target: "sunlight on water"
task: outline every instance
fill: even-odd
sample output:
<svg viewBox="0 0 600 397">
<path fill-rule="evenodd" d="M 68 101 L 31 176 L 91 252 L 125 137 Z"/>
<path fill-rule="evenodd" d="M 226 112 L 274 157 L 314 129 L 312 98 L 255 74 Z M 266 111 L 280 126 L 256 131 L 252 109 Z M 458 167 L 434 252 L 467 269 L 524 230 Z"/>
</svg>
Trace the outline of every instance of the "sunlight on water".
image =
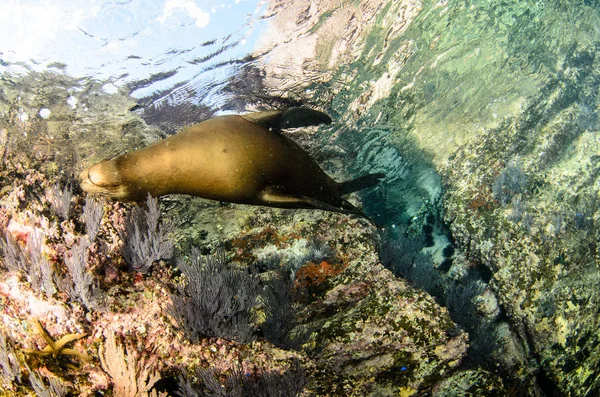
<svg viewBox="0 0 600 397">
<path fill-rule="evenodd" d="M 261 29 L 259 21 L 265 9 L 255 1 L 205 2 L 199 5 L 189 0 L 171 0 L 163 2 L 137 0 L 128 2 L 91 3 L 86 1 L 42 2 L 17 2 L 5 7 L 0 17 L 0 35 L 11 38 L 0 43 L 0 54 L 9 72 L 26 71 L 61 70 L 75 77 L 87 77 L 102 81 L 109 81 L 117 87 L 126 85 L 141 86 L 133 94 L 137 98 L 151 95 L 158 90 L 167 90 L 187 82 L 206 71 L 233 60 L 242 58 L 252 50 Z"/>
</svg>

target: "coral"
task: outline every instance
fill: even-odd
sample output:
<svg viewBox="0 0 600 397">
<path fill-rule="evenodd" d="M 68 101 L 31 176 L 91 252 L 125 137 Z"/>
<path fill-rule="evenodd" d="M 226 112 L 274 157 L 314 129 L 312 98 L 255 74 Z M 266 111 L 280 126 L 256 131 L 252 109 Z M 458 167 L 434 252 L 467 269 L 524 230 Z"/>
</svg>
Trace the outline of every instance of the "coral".
<svg viewBox="0 0 600 397">
<path fill-rule="evenodd" d="M 299 396 L 308 383 L 307 375 L 298 360 L 294 360 L 285 373 L 266 372 L 257 377 L 245 373 L 241 367 L 236 368 L 225 376 L 224 382 L 220 380 L 223 374 L 213 369 L 204 369 L 200 368 L 196 370 L 196 378 L 201 379 L 201 385 L 195 385 L 187 375 L 180 378 L 180 386 L 178 392 L 181 397 L 199 397 L 203 396 L 210 397 L 266 397 L 270 396 L 291 397 Z"/>
<path fill-rule="evenodd" d="M 148 366 L 145 359 L 138 360 L 134 352 L 128 345 L 125 350 L 116 340 L 115 334 L 109 332 L 103 344 L 99 349 L 98 353 L 102 367 L 110 376 L 113 384 L 113 395 L 121 397 L 157 397 L 162 396 L 166 397 L 166 393 L 159 393 L 152 388 L 160 378 L 160 374 L 155 370 Z"/>
<path fill-rule="evenodd" d="M 0 236 L 0 247 L 3 253 L 3 263 L 6 268 L 11 271 L 21 271 L 26 272 L 29 267 L 27 255 L 23 248 L 9 232 L 5 231 L 4 236 Z"/>
<path fill-rule="evenodd" d="M 131 269 L 143 273 L 148 272 L 154 262 L 163 259 L 170 259 L 173 254 L 174 244 L 168 235 L 173 229 L 173 224 L 168 221 L 161 221 L 158 200 L 149 195 L 146 202 L 148 209 L 144 210 L 138 207 L 134 208 L 127 219 L 125 230 L 121 233 L 121 237 L 124 243 L 122 253 L 124 257 Z"/>
<path fill-rule="evenodd" d="M 66 219 L 69 217 L 71 205 L 73 194 L 72 190 L 68 185 L 62 190 L 58 185 L 54 185 L 46 191 L 46 199 L 50 202 L 52 210 L 58 215 L 64 219 Z"/>
<path fill-rule="evenodd" d="M 85 224 L 86 229 L 86 233 L 90 243 L 95 239 L 97 235 L 101 225 L 101 221 L 104 214 L 103 204 L 100 200 L 91 198 L 92 197 L 86 197 L 85 204 L 83 207 L 83 220 Z"/>
<path fill-rule="evenodd" d="M 172 303 L 170 312 L 193 342 L 197 342 L 201 337 L 214 336 L 232 339 L 242 342 L 252 341 L 254 329 L 253 325 L 254 319 L 253 309 L 256 305 L 259 288 L 259 281 L 257 277 L 248 273 L 248 271 L 227 266 L 224 251 L 220 250 L 215 256 L 202 258 L 198 250 L 194 248 L 190 255 L 190 262 L 179 260 L 177 265 L 185 277 L 176 286 L 177 292 L 171 295 Z"/>
<path fill-rule="evenodd" d="M 84 236 L 80 241 L 72 246 L 70 251 L 64 253 L 64 262 L 68 270 L 68 280 L 62 280 L 63 287 L 67 292 L 71 299 L 79 299 L 86 308 L 91 309 L 97 305 L 98 295 L 98 289 L 94 282 L 94 277 L 87 268 L 89 256 L 87 251 L 90 243 L 88 236 Z"/>
<path fill-rule="evenodd" d="M 17 354 L 11 341 L 6 336 L 4 332 L 0 330 L 0 372 L 2 379 L 2 386 L 10 389 L 13 381 L 21 382 L 21 369 Z"/>
<path fill-rule="evenodd" d="M 27 242 L 27 248 L 29 255 L 29 265 L 28 274 L 34 288 L 43 288 L 43 290 L 47 296 L 52 296 L 57 292 L 53 280 L 53 270 L 52 265 L 48 258 L 44 253 L 43 246 L 43 232 L 36 227 L 32 233 L 31 233 Z"/>
<path fill-rule="evenodd" d="M 36 371 L 30 370 L 29 378 L 31 385 L 35 392 L 38 397 L 63 397 L 67 396 L 67 389 L 65 385 L 61 382 L 59 378 L 52 376 L 47 376 L 49 384 L 48 387 L 44 381 L 40 374 Z"/>
<path fill-rule="evenodd" d="M 5 232 L 4 239 L 0 238 L 0 245 L 4 253 L 4 261 L 5 265 L 9 270 L 21 272 L 22 274 L 26 275 L 33 288 L 44 291 L 48 297 L 56 294 L 56 288 L 53 281 L 53 270 L 52 265 L 45 253 L 43 242 L 44 237 L 43 232 L 40 228 L 34 228 L 28 232 L 25 245 L 20 244 L 16 239 L 11 236 L 9 232 Z"/>
<path fill-rule="evenodd" d="M 261 297 L 264 306 L 265 320 L 261 325 L 264 337 L 270 342 L 279 347 L 285 349 L 297 349 L 309 339 L 309 332 L 302 327 L 298 327 L 298 305 L 295 301 L 298 294 L 294 291 L 294 283 L 289 272 L 279 272 L 272 276 L 266 284 Z"/>
</svg>

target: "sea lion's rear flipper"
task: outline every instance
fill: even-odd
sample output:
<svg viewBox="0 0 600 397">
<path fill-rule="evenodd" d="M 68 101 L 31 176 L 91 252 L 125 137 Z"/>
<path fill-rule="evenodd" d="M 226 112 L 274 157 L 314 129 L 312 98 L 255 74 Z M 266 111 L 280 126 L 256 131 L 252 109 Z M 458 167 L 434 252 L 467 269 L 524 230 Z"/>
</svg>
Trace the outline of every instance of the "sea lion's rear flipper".
<svg viewBox="0 0 600 397">
<path fill-rule="evenodd" d="M 372 174 L 364 175 L 355 179 L 339 183 L 339 192 L 343 195 L 356 191 L 365 189 L 370 188 L 378 184 L 381 179 L 385 177 L 385 174 L 381 173 L 376 173 Z"/>
<path fill-rule="evenodd" d="M 294 128 L 310 126 L 314 126 L 322 124 L 331 124 L 332 120 L 327 114 L 316 110 L 305 108 L 290 108 L 283 111 L 278 110 L 274 111 L 257 112 L 244 115 L 242 117 L 249 121 L 269 129 L 278 130 L 289 128 Z"/>
<path fill-rule="evenodd" d="M 373 223 L 376 227 L 381 228 L 381 226 L 361 210 L 344 199 L 343 202 L 342 207 L 337 207 L 313 198 L 305 196 L 295 196 L 289 195 L 272 190 L 262 193 L 261 198 L 263 204 L 272 206 L 283 207 L 312 208 L 327 211 L 357 215 L 362 217 Z"/>
<path fill-rule="evenodd" d="M 342 202 L 342 206 L 343 210 L 338 212 L 355 214 L 360 216 L 364 218 L 376 226 L 377 228 L 382 229 L 382 226 L 373 219 L 367 215 L 360 209 L 355 206 L 348 201 L 347 200 L 343 200 Z"/>
</svg>

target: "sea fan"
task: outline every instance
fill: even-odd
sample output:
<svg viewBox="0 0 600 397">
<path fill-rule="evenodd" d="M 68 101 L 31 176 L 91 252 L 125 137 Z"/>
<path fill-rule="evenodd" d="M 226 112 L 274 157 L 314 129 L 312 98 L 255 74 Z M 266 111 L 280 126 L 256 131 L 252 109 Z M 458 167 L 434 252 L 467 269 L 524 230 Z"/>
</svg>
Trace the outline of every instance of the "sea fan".
<svg viewBox="0 0 600 397">
<path fill-rule="evenodd" d="M 252 340 L 254 331 L 253 322 L 255 316 L 252 309 L 256 306 L 259 289 L 259 278 L 244 270 L 227 266 L 224 253 L 221 249 L 214 257 L 202 257 L 197 249 L 192 249 L 190 263 L 179 260 L 178 265 L 184 276 L 180 283 L 176 286 L 177 292 L 171 295 L 172 303 L 170 312 L 194 343 L 203 337 L 213 336 L 236 340 L 244 343 Z"/>
</svg>

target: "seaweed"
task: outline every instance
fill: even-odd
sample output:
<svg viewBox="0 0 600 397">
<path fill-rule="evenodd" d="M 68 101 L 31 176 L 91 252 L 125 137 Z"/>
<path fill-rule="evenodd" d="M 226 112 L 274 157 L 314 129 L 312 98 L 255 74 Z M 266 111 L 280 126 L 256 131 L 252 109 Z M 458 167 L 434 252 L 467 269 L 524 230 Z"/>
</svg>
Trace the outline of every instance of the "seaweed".
<svg viewBox="0 0 600 397">
<path fill-rule="evenodd" d="M 168 234 L 173 230 L 173 223 L 169 221 L 161 221 L 158 200 L 148 195 L 147 202 L 147 210 L 137 207 L 131 212 L 126 222 L 125 230 L 121 232 L 121 237 L 124 243 L 122 251 L 123 257 L 129 265 L 130 269 L 143 273 L 147 273 L 151 268 L 153 263 L 161 259 L 169 259 L 173 256 L 174 243 L 168 238 Z"/>
<path fill-rule="evenodd" d="M 221 381 L 221 374 L 214 369 L 208 369 L 200 368 L 196 370 L 196 378 L 201 380 L 201 385 L 193 383 L 188 375 L 180 377 L 180 386 L 177 394 L 182 397 L 267 397 L 271 396 L 284 397 L 292 397 L 299 396 L 309 382 L 306 372 L 297 359 L 292 361 L 290 368 L 285 373 L 267 372 L 258 377 L 245 373 L 240 365 L 236 368 Z"/>
<path fill-rule="evenodd" d="M 172 304 L 168 310 L 193 342 L 198 342 L 200 338 L 213 336 L 236 340 L 243 343 L 249 342 L 253 339 L 255 315 L 253 309 L 256 305 L 259 291 L 259 278 L 245 270 L 228 266 L 222 249 L 218 250 L 217 254 L 211 257 L 202 257 L 198 249 L 193 247 L 190 257 L 190 262 L 179 259 L 177 265 L 183 274 L 182 278 L 176 286 L 176 292 L 171 295 Z"/>
</svg>

